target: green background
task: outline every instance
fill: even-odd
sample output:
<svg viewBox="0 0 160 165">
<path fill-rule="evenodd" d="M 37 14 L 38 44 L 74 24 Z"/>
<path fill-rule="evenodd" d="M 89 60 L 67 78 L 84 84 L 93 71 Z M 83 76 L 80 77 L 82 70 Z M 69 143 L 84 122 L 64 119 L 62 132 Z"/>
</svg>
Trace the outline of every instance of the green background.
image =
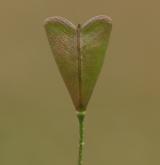
<svg viewBox="0 0 160 165">
<path fill-rule="evenodd" d="M 160 23 L 159 0 L 148 1 L 142 0 L 136 0 L 132 1 L 126 0 L 117 1 L 113 0 L 83 0 L 79 1 L 71 0 L 24 0 L 4 1 L 2 0 L 0 6 L 0 18 L 1 22 L 0 27 L 0 165 L 77 165 L 78 129 L 78 122 L 76 118 L 75 111 L 67 90 L 61 78 L 51 52 L 43 26 L 43 22 L 46 17 L 58 15 L 63 16 L 67 18 L 76 24 L 85 22 L 86 20 L 95 15 L 104 14 L 111 16 L 113 20 L 113 28 L 108 51 L 103 68 L 88 107 L 86 122 L 86 140 L 84 165 L 160 165 L 160 159 L 159 155 L 160 151 L 160 81 L 159 70 L 160 52 L 159 45 Z"/>
</svg>

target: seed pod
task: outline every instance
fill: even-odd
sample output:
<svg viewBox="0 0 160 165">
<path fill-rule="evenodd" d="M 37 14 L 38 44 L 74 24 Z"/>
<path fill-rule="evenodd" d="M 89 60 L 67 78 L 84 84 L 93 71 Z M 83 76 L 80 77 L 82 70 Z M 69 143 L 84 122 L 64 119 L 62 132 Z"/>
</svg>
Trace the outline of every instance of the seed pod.
<svg viewBox="0 0 160 165">
<path fill-rule="evenodd" d="M 108 16 L 101 15 L 92 18 L 81 26 L 80 23 L 77 27 L 66 19 L 61 17 L 51 17 L 46 19 L 45 23 L 45 27 L 50 45 L 58 67 L 64 81 L 77 111 L 85 111 L 89 100 L 93 91 L 95 85 L 102 66 L 108 45 L 110 34 L 112 27 L 111 20 Z"/>
</svg>

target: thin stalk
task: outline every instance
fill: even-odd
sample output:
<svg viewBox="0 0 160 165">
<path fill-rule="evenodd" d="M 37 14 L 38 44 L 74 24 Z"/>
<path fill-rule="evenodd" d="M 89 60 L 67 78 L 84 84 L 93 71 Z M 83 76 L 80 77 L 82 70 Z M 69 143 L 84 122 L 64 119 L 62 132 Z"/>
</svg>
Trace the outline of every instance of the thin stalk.
<svg viewBox="0 0 160 165">
<path fill-rule="evenodd" d="M 83 157 L 84 143 L 84 124 L 85 112 L 78 112 L 77 115 L 79 122 L 79 150 L 78 161 L 78 165 L 82 165 L 83 163 Z"/>
</svg>

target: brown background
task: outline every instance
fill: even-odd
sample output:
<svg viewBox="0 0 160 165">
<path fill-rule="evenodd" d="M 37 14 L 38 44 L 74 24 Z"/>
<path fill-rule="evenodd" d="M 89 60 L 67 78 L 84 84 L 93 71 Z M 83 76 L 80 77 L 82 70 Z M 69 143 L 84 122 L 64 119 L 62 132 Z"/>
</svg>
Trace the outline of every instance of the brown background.
<svg viewBox="0 0 160 165">
<path fill-rule="evenodd" d="M 160 35 L 160 14 L 159 7 L 160 3 L 156 0 L 149 1 L 143 0 L 136 0 L 132 1 L 126 0 L 117 1 L 113 0 L 82 0 L 78 1 L 72 0 L 20 0 L 8 1 L 1 0 L 0 5 L 0 115 L 0 165 L 77 165 L 78 125 L 73 105 L 59 73 L 51 53 L 43 26 L 43 22 L 46 17 L 58 15 L 63 16 L 75 23 L 82 23 L 94 15 L 105 14 L 111 16 L 113 20 L 113 28 L 108 53 L 100 76 L 92 97 L 89 104 L 86 122 L 86 132 L 85 165 L 160 165 L 160 105 L 159 101 L 160 95 L 160 78 L 159 74 L 160 64 L 160 52 L 159 47 Z"/>
</svg>

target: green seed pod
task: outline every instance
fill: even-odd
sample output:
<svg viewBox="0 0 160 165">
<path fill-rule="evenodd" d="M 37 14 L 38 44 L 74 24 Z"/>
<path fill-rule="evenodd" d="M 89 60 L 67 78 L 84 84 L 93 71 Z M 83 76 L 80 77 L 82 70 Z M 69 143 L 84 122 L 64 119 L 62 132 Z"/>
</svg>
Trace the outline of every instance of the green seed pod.
<svg viewBox="0 0 160 165">
<path fill-rule="evenodd" d="M 82 25 L 75 26 L 69 21 L 64 18 L 60 17 L 51 17 L 46 19 L 45 23 L 45 27 L 50 45 L 56 62 L 61 74 L 64 81 L 69 92 L 75 107 L 77 111 L 85 111 L 90 98 L 92 93 L 102 66 L 108 45 L 110 34 L 112 27 L 111 20 L 108 16 L 100 15 L 92 18 L 81 26 Z"/>
</svg>

